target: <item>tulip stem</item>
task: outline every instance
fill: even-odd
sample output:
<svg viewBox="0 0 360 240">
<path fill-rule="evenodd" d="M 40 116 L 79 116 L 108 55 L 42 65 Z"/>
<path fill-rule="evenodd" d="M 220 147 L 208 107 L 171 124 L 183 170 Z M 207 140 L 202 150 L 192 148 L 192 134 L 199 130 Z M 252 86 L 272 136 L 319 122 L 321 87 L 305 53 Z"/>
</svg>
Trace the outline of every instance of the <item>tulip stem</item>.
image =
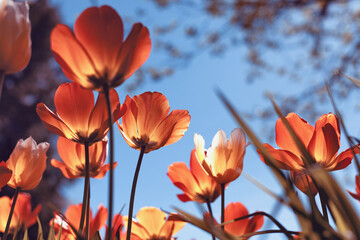
<svg viewBox="0 0 360 240">
<path fill-rule="evenodd" d="M 224 212 L 225 208 L 225 184 L 223 183 L 221 183 L 221 225 L 222 223 L 223 224 L 225 220 L 225 216 Z M 223 231 L 224 229 L 224 225 L 222 225 L 221 228 Z"/>
<path fill-rule="evenodd" d="M 85 152 L 85 179 L 84 188 L 83 199 L 81 215 L 80 221 L 80 225 L 78 230 L 81 236 L 83 234 L 84 222 L 88 223 L 89 218 L 89 214 L 87 210 L 87 205 L 90 205 L 89 198 L 90 185 L 89 176 L 89 143 L 85 142 L 84 144 Z M 88 225 L 86 225 L 86 228 L 88 228 Z M 86 238 L 87 240 L 87 235 Z"/>
<path fill-rule="evenodd" d="M 2 94 L 4 82 L 5 80 L 5 73 L 4 71 L 0 71 L 0 102 L 1 100 Z"/>
<path fill-rule="evenodd" d="M 10 225 L 12 218 L 13 214 L 17 199 L 18 195 L 20 191 L 20 189 L 21 188 L 17 187 L 14 194 L 11 208 L 7 222 L 4 234 L 2 239 L 5 240 L 6 240 L 10 226 Z"/>
<path fill-rule="evenodd" d="M 211 219 L 211 223 L 214 224 L 214 221 L 213 214 L 210 202 L 207 198 L 206 200 L 206 203 L 208 208 Z M 215 240 L 215 236 L 212 232 L 211 236 L 212 234 L 212 240 Z"/>
<path fill-rule="evenodd" d="M 126 240 L 130 240 L 132 223 L 133 210 L 135 195 L 135 193 L 137 182 L 138 177 L 142 161 L 144 153 L 145 153 L 146 145 L 143 145 L 141 148 L 140 154 L 138 160 L 138 161 L 135 172 L 132 185 L 130 200 L 129 205 L 128 221 L 127 226 L 127 235 Z"/>
<path fill-rule="evenodd" d="M 108 232 L 107 236 L 109 236 L 109 240 L 111 238 L 112 234 L 112 225 L 113 205 L 113 198 L 114 180 L 113 182 L 114 177 L 114 173 L 113 169 L 114 163 L 114 139 L 113 126 L 112 128 L 113 123 L 110 98 L 109 93 L 109 86 L 106 84 L 104 84 L 103 87 L 104 94 L 106 99 L 108 112 L 109 133 L 110 142 L 109 140 L 109 157 L 110 162 L 109 181 L 109 197 L 108 210 L 109 208 L 108 217 Z"/>
</svg>

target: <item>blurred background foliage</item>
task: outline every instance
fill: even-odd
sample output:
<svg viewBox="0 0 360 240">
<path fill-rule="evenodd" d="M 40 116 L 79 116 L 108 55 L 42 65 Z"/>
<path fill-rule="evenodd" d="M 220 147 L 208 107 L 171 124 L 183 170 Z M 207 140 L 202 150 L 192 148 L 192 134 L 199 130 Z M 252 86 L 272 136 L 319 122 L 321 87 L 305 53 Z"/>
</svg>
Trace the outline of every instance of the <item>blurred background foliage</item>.
<svg viewBox="0 0 360 240">
<path fill-rule="evenodd" d="M 153 54 L 159 54 L 164 60 L 161 64 L 150 63 L 136 73 L 134 83 L 128 86 L 129 92 L 145 82 L 145 80 L 166 81 L 166 77 L 190 65 L 193 59 L 204 52 L 216 57 L 220 57 L 237 48 L 246 48 L 246 55 L 239 57 L 239 62 L 234 62 L 234 66 L 242 64 L 245 59 L 250 66 L 243 76 L 243 80 L 250 84 L 264 80 L 263 76 L 271 72 L 292 81 L 309 83 L 308 87 L 294 95 L 290 96 L 280 89 L 276 94 L 276 98 L 283 112 L 296 111 L 306 119 L 315 119 L 321 109 L 321 104 L 312 104 L 327 101 L 324 79 L 330 81 L 336 101 L 345 101 L 355 87 L 339 73 L 344 73 L 359 78 L 359 57 L 360 41 L 358 33 L 360 20 L 359 3 L 354 0 L 205 0 L 149 0 L 156 6 L 158 11 L 177 10 L 178 15 L 173 15 L 174 19 L 150 28 L 153 38 Z M 48 106 L 53 107 L 53 98 L 57 85 L 66 80 L 52 56 L 49 46 L 49 38 L 52 28 L 61 21 L 56 8 L 51 6 L 47 0 L 30 1 L 30 18 L 32 25 L 32 55 L 30 63 L 24 71 L 14 75 L 6 76 L 0 107 L 0 160 L 6 161 L 19 139 L 31 136 L 38 142 L 48 141 L 52 144 L 49 154 L 49 161 L 56 152 L 56 141 L 43 126 L 35 111 L 36 103 L 43 102 Z M 32 193 L 33 204 L 42 203 L 44 208 L 41 214 L 44 230 L 47 237 L 47 224 L 53 213 L 45 204 L 49 201 L 59 207 L 63 206 L 64 201 L 59 194 L 59 187 L 64 181 L 61 172 L 49 165 L 40 184 Z M 247 118 L 259 117 L 265 120 L 275 117 L 272 108 L 246 113 Z M 7 187 L 1 191 L 1 195 L 12 195 L 13 191 Z M 139 5 L 138 15 L 143 16 L 149 13 Z M 290 57 L 291 61 L 278 61 L 282 55 Z M 90 0 L 88 4 L 98 4 Z M 175 34 L 177 41 L 171 36 Z"/>
</svg>

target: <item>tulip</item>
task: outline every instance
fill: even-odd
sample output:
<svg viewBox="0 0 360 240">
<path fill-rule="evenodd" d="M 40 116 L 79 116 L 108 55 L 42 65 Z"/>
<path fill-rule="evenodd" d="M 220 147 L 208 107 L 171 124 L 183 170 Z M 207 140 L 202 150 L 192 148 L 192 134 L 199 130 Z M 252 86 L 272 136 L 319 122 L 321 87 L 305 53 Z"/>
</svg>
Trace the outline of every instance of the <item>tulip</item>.
<svg viewBox="0 0 360 240">
<path fill-rule="evenodd" d="M 77 205 L 70 205 L 67 209 L 65 213 L 65 220 L 58 214 L 54 212 L 54 218 L 50 221 L 50 225 L 54 224 L 54 228 L 56 233 L 56 239 L 58 239 L 58 235 L 61 226 L 61 233 L 60 240 L 73 240 L 77 239 L 76 234 L 71 227 L 71 226 L 78 230 L 80 223 L 80 216 L 82 208 L 82 203 Z M 91 240 L 96 233 L 104 227 L 105 225 L 108 213 L 107 209 L 104 206 L 100 205 L 97 213 L 95 217 L 93 218 L 91 209 L 90 212 L 89 236 Z"/>
<path fill-rule="evenodd" d="M 150 239 L 155 240 L 171 240 L 174 235 L 184 227 L 185 223 L 175 216 L 177 215 L 170 214 L 168 218 L 166 214 L 159 209 L 154 207 L 144 207 L 139 210 L 136 216 L 137 220 L 133 220 L 133 229 L 132 234 L 141 239 L 144 240 Z"/>
<path fill-rule="evenodd" d="M 26 193 L 19 193 L 17 199 L 13 215 L 11 222 L 9 231 L 12 233 L 19 223 L 20 226 L 24 225 L 25 228 L 28 228 L 33 225 L 37 222 L 37 217 L 41 209 L 41 205 L 37 205 L 33 211 L 31 209 L 31 201 L 30 203 L 31 196 Z M 0 198 L 0 232 L 4 232 L 6 223 L 8 219 L 13 199 L 12 201 L 8 196 L 4 196 Z"/>
<path fill-rule="evenodd" d="M 10 170 L 10 169 L 6 167 L 6 162 L 2 161 L 4 162 L 0 162 L 0 189 L 6 185 L 9 181 L 12 176 L 12 170 Z"/>
<path fill-rule="evenodd" d="M 318 165 L 329 171 L 333 171 L 342 169 L 348 166 L 356 153 L 360 153 L 360 149 L 356 146 L 350 147 L 338 155 L 338 151 L 340 147 L 340 129 L 336 115 L 332 113 L 322 115 L 317 121 L 314 127 L 294 113 L 289 113 L 286 118 L 292 128 L 307 150 L 315 162 L 311 165 Z M 280 149 L 275 149 L 267 143 L 263 145 L 274 160 L 278 168 L 290 171 L 292 180 L 298 189 L 305 193 L 309 193 L 316 195 L 318 191 L 303 161 L 304 157 L 292 138 L 282 120 L 278 119 L 275 127 L 276 137 L 276 142 Z M 261 161 L 265 162 L 264 157 L 260 154 Z"/>
<path fill-rule="evenodd" d="M 106 135 L 109 130 L 107 109 L 104 94 L 100 93 L 94 107 L 94 95 L 92 91 L 84 89 L 77 83 L 64 83 L 59 86 L 55 94 L 54 100 L 56 111 L 54 112 L 49 109 L 44 103 L 39 103 L 37 106 L 36 111 L 48 130 L 58 135 L 69 139 L 75 142 L 92 144 L 102 140 Z M 111 90 L 110 93 L 112 116 L 113 121 L 117 120 L 126 112 L 126 107 L 120 107 L 119 98 L 115 90 Z"/>
<path fill-rule="evenodd" d="M 31 26 L 29 18 L 29 7 L 26 1 L 16 2 L 12 0 L 0 0 L 0 27 L 1 31 L 0 46 L 0 72 L 7 74 L 17 73 L 26 67 L 30 59 L 31 53 L 31 40 L 30 36 Z"/>
<path fill-rule="evenodd" d="M 58 152 L 63 162 L 52 159 L 51 164 L 55 167 L 60 169 L 65 177 L 71 179 L 77 178 L 85 176 L 85 151 L 83 145 L 78 143 L 73 142 L 63 137 L 59 137 L 57 144 Z M 104 139 L 94 144 L 89 147 L 89 161 L 90 177 L 96 178 L 98 179 L 103 178 L 106 173 L 110 168 L 109 164 L 104 164 L 107 156 L 107 146 L 108 140 L 106 136 Z"/>
<path fill-rule="evenodd" d="M 45 170 L 46 166 L 46 153 L 49 147 L 49 143 L 45 142 L 38 144 L 30 137 L 25 140 L 21 139 L 18 141 L 16 146 L 6 163 L 6 167 L 14 173 L 8 183 L 9 186 L 16 189 L 19 188 L 22 190 L 30 190 L 35 188 L 39 183 Z"/>
<path fill-rule="evenodd" d="M 183 136 L 189 125 L 190 121 L 190 116 L 187 110 L 173 110 L 169 115 L 170 107 L 167 98 L 162 94 L 158 92 L 147 92 L 130 98 L 128 95 L 124 103 L 128 109 L 122 119 L 122 124 L 118 124 L 119 129 L 123 137 L 130 147 L 139 150 L 143 147 L 145 153 L 152 151 L 179 141 Z"/>
<path fill-rule="evenodd" d="M 245 134 L 242 129 L 237 128 L 233 130 L 230 136 L 230 138 L 228 141 L 225 132 L 220 129 L 214 137 L 211 145 L 206 152 L 204 148 L 205 142 L 202 136 L 197 134 L 194 135 L 195 148 L 196 152 L 196 156 L 202 165 L 209 175 L 213 177 L 218 183 L 223 184 L 227 184 L 239 177 L 242 171 L 243 165 L 243 160 L 245 153 L 246 145 L 246 141 Z"/>
<path fill-rule="evenodd" d="M 185 163 L 181 162 L 176 162 L 169 166 L 167 174 L 175 186 L 181 189 L 185 193 L 177 195 L 180 200 L 184 202 L 190 201 L 194 201 L 200 203 L 209 203 L 215 201 L 220 194 L 221 191 L 220 184 L 215 181 L 212 177 L 208 175 L 197 159 L 196 156 L 195 150 L 192 150 L 191 154 L 190 163 L 190 171 L 187 167 Z"/>
<path fill-rule="evenodd" d="M 99 7 L 91 7 L 82 12 L 75 22 L 74 35 L 67 25 L 59 24 L 53 29 L 51 36 L 51 48 L 56 60 L 61 67 L 65 75 L 71 80 L 78 83 L 83 87 L 88 89 L 101 91 L 105 84 L 108 88 L 113 88 L 119 86 L 128 78 L 146 61 L 149 56 L 151 48 L 151 42 L 148 29 L 140 23 L 135 23 L 126 40 L 123 40 L 123 23 L 121 18 L 114 9 L 108 6 L 103 6 Z"/>
</svg>

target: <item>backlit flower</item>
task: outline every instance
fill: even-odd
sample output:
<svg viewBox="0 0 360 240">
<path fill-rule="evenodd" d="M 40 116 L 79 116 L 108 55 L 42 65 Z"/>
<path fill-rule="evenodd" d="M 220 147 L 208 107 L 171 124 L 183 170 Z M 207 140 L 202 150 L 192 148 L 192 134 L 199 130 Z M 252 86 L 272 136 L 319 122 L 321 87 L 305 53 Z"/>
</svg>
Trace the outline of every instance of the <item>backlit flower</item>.
<svg viewBox="0 0 360 240">
<path fill-rule="evenodd" d="M 88 142 L 90 145 L 95 142 L 101 141 L 106 135 L 109 130 L 107 106 L 105 97 L 103 93 L 99 93 L 97 100 L 94 107 L 94 95 L 92 91 L 84 89 L 77 83 L 64 83 L 59 86 L 55 94 L 54 103 L 57 111 L 53 112 L 43 103 L 39 103 L 36 109 L 37 113 L 45 125 L 48 130 L 58 135 L 69 139 L 75 142 L 83 143 Z M 120 107 L 119 97 L 113 88 L 110 92 L 110 99 L 113 118 L 114 122 L 122 116 L 126 110 L 126 107 Z"/>
<path fill-rule="evenodd" d="M 136 216 L 137 220 L 133 220 L 132 230 L 132 234 L 143 240 L 171 240 L 173 235 L 174 235 L 184 227 L 185 223 L 178 218 L 174 214 L 167 217 L 166 213 L 162 212 L 160 209 L 153 207 L 144 207 L 139 210 Z"/>
<path fill-rule="evenodd" d="M 37 222 L 37 217 L 41 209 L 41 205 L 37 205 L 33 211 L 31 209 L 31 196 L 26 193 L 19 193 L 15 206 L 13 216 L 10 225 L 10 232 L 13 232 L 16 227 L 17 227 L 18 223 L 25 226 L 25 228 L 28 228 Z M 7 219 L 8 219 L 13 199 L 12 201 L 8 196 L 4 196 L 0 198 L 0 232 L 4 232 L 6 227 Z"/>
<path fill-rule="evenodd" d="M 6 162 L 4 161 L 2 162 L 0 162 L 0 189 L 6 185 L 10 179 L 12 175 L 12 170 L 10 170 L 10 169 L 6 167 Z"/>
<path fill-rule="evenodd" d="M 63 162 L 52 159 L 51 164 L 55 167 L 60 169 L 65 177 L 70 179 L 77 178 L 85 176 L 85 149 L 83 144 L 78 143 L 74 142 L 59 136 L 57 144 L 58 152 Z M 104 139 L 100 141 L 95 143 L 89 147 L 89 171 L 90 177 L 97 178 L 103 178 L 106 173 L 110 168 L 110 164 L 104 164 L 107 156 L 107 146 L 108 140 L 106 136 Z"/>
<path fill-rule="evenodd" d="M 356 187 L 356 193 L 353 193 L 349 191 L 348 192 L 352 197 L 360 201 L 360 177 L 358 174 L 355 179 Z"/>
<path fill-rule="evenodd" d="M 61 67 L 64 73 L 69 79 L 78 83 L 85 88 L 95 90 L 101 90 L 103 85 L 105 84 L 112 88 L 120 85 L 128 78 L 146 61 L 149 56 L 151 48 L 151 42 L 148 29 L 140 23 L 135 23 L 127 38 L 123 41 L 123 23 L 121 18 L 114 9 L 108 6 L 103 6 L 99 7 L 91 7 L 82 12 L 75 22 L 74 35 L 68 26 L 59 23 L 53 30 L 51 34 L 51 48 L 57 61 Z"/>
<path fill-rule="evenodd" d="M 73 240 L 77 239 L 75 233 L 69 224 L 77 230 L 80 225 L 80 219 L 82 207 L 82 203 L 77 205 L 70 205 L 67 209 L 65 213 L 65 217 L 67 221 L 64 221 L 60 215 L 54 213 L 54 217 L 50 223 L 50 225 L 54 224 L 54 227 L 57 236 L 59 234 L 60 227 L 61 225 L 61 240 Z M 91 240 L 97 231 L 104 227 L 107 219 L 108 213 L 107 209 L 104 206 L 100 205 L 97 213 L 95 217 L 93 218 L 91 209 L 90 208 L 89 237 Z M 85 232 L 85 226 L 84 229 Z"/>
<path fill-rule="evenodd" d="M 167 174 L 175 186 L 181 189 L 185 193 L 177 195 L 180 200 L 184 202 L 191 201 L 195 201 L 200 203 L 209 202 L 209 203 L 215 201 L 220 194 L 221 190 L 220 184 L 215 181 L 211 176 L 209 176 L 200 164 L 196 157 L 195 150 L 192 150 L 191 154 L 190 163 L 190 171 L 187 167 L 185 163 L 181 162 L 176 162 L 169 166 Z"/>
<path fill-rule="evenodd" d="M 314 127 L 294 113 L 289 113 L 286 118 L 298 137 L 302 142 L 315 161 L 315 164 L 322 166 L 325 170 L 330 171 L 339 170 L 348 166 L 351 162 L 354 156 L 354 152 L 359 153 L 359 148 L 355 146 L 347 149 L 338 155 L 338 151 L 340 147 L 340 130 L 337 117 L 332 113 L 322 115 L 317 121 Z M 276 137 L 276 143 L 282 149 L 275 149 L 267 143 L 263 145 L 276 162 L 278 167 L 290 171 L 292 179 L 298 189 L 305 193 L 310 189 L 311 193 L 315 195 L 317 191 L 316 187 L 308 173 L 304 163 L 302 154 L 293 140 L 282 120 L 278 119 L 275 127 Z M 260 154 L 261 160 L 264 161 L 264 157 Z"/>
<path fill-rule="evenodd" d="M 145 146 L 145 153 L 158 149 L 176 142 L 182 138 L 190 123 L 190 116 L 187 110 L 173 110 L 169 115 L 170 107 L 167 98 L 162 94 L 158 92 L 146 92 L 140 95 L 136 95 L 131 99 L 128 95 L 124 103 L 127 107 L 127 110 L 125 114 L 122 118 L 122 124 L 117 124 L 122 135 L 129 146 L 138 150 Z"/>
<path fill-rule="evenodd" d="M 20 71 L 27 66 L 31 55 L 31 40 L 30 36 L 31 26 L 29 18 L 29 7 L 26 1 L 16 2 L 12 0 L 0 0 L 0 27 L 1 31 L 0 46 L 0 71 L 9 74 L 15 73 Z"/>
<path fill-rule="evenodd" d="M 226 224 L 224 228 L 226 232 L 236 236 L 240 236 L 246 234 L 255 232 L 261 228 L 264 222 L 264 216 L 260 215 L 257 215 L 250 218 L 248 218 L 236 221 L 232 223 Z M 247 209 L 246 208 L 243 204 L 239 202 L 234 202 L 236 203 L 230 203 L 226 206 L 225 211 L 225 222 L 226 222 L 245 216 L 249 214 Z"/>
<path fill-rule="evenodd" d="M 209 175 L 213 177 L 218 183 L 222 184 L 226 184 L 234 180 L 239 177 L 242 171 L 243 165 L 243 159 L 245 154 L 246 144 L 246 140 L 245 135 L 242 129 L 236 127 L 232 132 L 228 141 L 224 131 L 219 130 L 214 137 L 211 145 L 206 152 L 205 147 L 205 142 L 202 136 L 197 134 L 194 135 L 194 139 L 196 154 L 197 158 Z"/>
<path fill-rule="evenodd" d="M 45 142 L 38 144 L 30 137 L 25 140 L 21 139 L 17 142 L 17 144 L 6 163 L 6 167 L 11 170 L 13 174 L 11 178 L 7 184 L 13 188 L 20 188 L 23 190 L 30 190 L 36 187 L 39 183 L 45 170 L 46 166 L 46 153 L 49 147 L 49 143 Z"/>
</svg>

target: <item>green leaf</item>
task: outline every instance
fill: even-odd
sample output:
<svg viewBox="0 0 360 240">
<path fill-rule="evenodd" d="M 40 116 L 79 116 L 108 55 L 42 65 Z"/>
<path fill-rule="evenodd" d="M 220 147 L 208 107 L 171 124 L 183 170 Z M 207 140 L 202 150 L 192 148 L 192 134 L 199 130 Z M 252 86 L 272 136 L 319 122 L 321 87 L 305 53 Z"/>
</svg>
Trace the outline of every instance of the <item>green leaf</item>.
<svg viewBox="0 0 360 240">
<path fill-rule="evenodd" d="M 43 237 L 43 232 L 41 224 L 39 217 L 37 217 L 38 229 L 38 231 L 37 240 L 41 240 L 45 239 Z"/>
</svg>

